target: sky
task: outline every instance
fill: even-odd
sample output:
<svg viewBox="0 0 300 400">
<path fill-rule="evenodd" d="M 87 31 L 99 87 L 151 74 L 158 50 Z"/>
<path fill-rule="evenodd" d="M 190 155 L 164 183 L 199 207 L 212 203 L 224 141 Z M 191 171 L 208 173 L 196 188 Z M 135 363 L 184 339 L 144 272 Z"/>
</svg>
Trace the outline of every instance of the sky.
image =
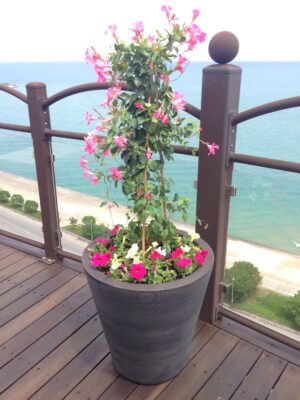
<svg viewBox="0 0 300 400">
<path fill-rule="evenodd" d="M 239 38 L 240 48 L 236 61 L 271 61 L 275 60 L 300 61 L 299 30 L 299 11 L 298 0 L 169 0 L 65 0 L 0 0 L 1 23 L 0 28 L 0 62 L 31 61 L 83 61 L 86 47 L 93 45 L 99 53 L 104 54 L 109 50 L 109 36 L 104 33 L 108 25 L 116 24 L 123 37 L 128 35 L 133 22 L 142 20 L 145 26 L 145 32 L 152 33 L 167 26 L 165 17 L 161 11 L 161 5 L 170 5 L 181 20 L 187 22 L 191 20 L 192 10 L 200 9 L 198 23 L 207 36 L 206 42 L 195 51 L 191 59 L 195 61 L 205 61 L 210 60 L 208 49 L 209 40 L 219 31 L 229 30 Z"/>
</svg>

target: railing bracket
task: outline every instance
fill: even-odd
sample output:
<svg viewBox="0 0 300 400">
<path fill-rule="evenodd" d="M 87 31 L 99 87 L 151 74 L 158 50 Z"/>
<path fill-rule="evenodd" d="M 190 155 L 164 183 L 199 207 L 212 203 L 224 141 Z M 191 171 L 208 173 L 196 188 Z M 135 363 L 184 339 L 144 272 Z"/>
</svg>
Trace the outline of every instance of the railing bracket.
<svg viewBox="0 0 300 400">
<path fill-rule="evenodd" d="M 227 186 L 226 189 L 226 195 L 232 197 L 236 197 L 237 193 L 237 188 L 233 186 Z"/>
<path fill-rule="evenodd" d="M 50 265 L 56 262 L 56 260 L 50 258 L 44 257 L 43 256 L 40 260 L 41 262 L 45 264 Z"/>
</svg>

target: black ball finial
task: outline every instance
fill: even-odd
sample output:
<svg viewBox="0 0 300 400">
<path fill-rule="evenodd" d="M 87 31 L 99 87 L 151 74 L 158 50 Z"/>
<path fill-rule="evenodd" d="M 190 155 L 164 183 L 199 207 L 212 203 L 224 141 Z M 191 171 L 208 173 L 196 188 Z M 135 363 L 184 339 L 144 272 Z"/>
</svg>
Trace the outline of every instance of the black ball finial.
<svg viewBox="0 0 300 400">
<path fill-rule="evenodd" d="M 239 47 L 239 42 L 237 38 L 233 33 L 226 31 L 222 31 L 213 36 L 214 37 L 210 40 L 209 47 L 209 52 L 210 56 L 215 62 L 220 64 L 224 64 L 228 63 L 234 59 L 238 53 Z"/>
</svg>

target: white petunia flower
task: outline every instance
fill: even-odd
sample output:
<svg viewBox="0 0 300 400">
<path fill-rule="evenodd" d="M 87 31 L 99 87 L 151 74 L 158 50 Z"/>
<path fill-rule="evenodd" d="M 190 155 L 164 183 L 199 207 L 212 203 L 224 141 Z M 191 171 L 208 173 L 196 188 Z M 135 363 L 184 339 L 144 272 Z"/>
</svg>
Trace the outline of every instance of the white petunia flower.
<svg viewBox="0 0 300 400">
<path fill-rule="evenodd" d="M 161 248 L 162 247 L 158 247 L 156 250 L 159 254 L 165 257 L 166 255 L 166 250 Z"/>
<path fill-rule="evenodd" d="M 111 269 L 114 270 L 118 269 L 119 268 L 121 264 L 119 260 L 118 259 L 116 254 L 114 254 L 114 257 L 111 262 Z"/>
<path fill-rule="evenodd" d="M 182 249 L 184 253 L 188 253 L 191 249 L 188 245 L 185 245 L 180 248 Z"/>
<path fill-rule="evenodd" d="M 195 233 L 191 233 L 190 236 L 192 240 L 192 241 L 197 240 L 201 237 L 200 236 L 199 234 L 194 232 Z"/>
<path fill-rule="evenodd" d="M 138 245 L 139 244 L 134 243 L 129 250 L 126 256 L 125 257 L 126 259 L 130 259 L 134 258 L 138 251 L 139 250 Z"/>
</svg>

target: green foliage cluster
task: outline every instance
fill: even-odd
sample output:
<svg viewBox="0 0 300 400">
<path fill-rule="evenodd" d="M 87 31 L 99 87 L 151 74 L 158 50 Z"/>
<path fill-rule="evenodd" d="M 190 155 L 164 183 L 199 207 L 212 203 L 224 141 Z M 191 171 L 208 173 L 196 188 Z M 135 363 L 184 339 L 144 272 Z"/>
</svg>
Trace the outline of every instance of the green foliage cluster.
<svg viewBox="0 0 300 400">
<path fill-rule="evenodd" d="M 257 267 L 255 267 L 252 263 L 244 261 L 239 261 L 234 263 L 232 267 L 225 270 L 225 283 L 230 285 L 225 298 L 227 301 L 231 301 L 233 299 L 234 302 L 238 301 L 242 301 L 246 299 L 255 294 L 258 285 L 261 281 L 262 277 Z"/>
<path fill-rule="evenodd" d="M 65 230 L 72 232 L 76 234 L 85 238 L 93 240 L 94 239 L 101 236 L 106 235 L 109 233 L 109 229 L 103 224 L 97 224 L 96 222 L 96 218 L 93 216 L 84 216 L 81 221 L 81 224 L 78 224 L 78 219 L 72 217 L 69 219 L 70 225 L 64 227 Z"/>
<path fill-rule="evenodd" d="M 115 41 L 113 50 L 105 59 L 93 50 L 88 60 L 93 63 L 98 74 L 100 67 L 106 60 L 111 78 L 111 87 L 108 92 L 108 99 L 104 106 L 107 112 L 105 120 L 101 117 L 102 111 L 97 112 L 97 117 L 93 117 L 102 127 L 106 134 L 105 138 L 98 141 L 95 156 L 98 165 L 94 175 L 109 184 L 113 183 L 116 187 L 121 184 L 123 193 L 128 199 L 128 207 L 130 211 L 130 222 L 127 229 L 134 235 L 132 243 L 140 243 L 144 252 L 154 239 L 161 243 L 170 244 L 176 228 L 171 221 L 173 214 L 180 214 L 183 220 L 187 220 L 189 199 L 171 191 L 173 181 L 165 175 L 165 162 L 173 160 L 174 143 L 186 145 L 191 137 L 195 135 L 199 136 L 199 124 L 186 119 L 180 113 L 186 103 L 181 94 L 173 90 L 170 83 L 171 78 L 176 79 L 184 72 L 184 66 L 189 60 L 182 55 L 194 49 L 196 43 L 204 40 L 205 34 L 200 35 L 201 29 L 193 23 L 189 26 L 185 24 L 172 24 L 168 13 L 169 28 L 161 32 L 157 31 L 153 41 L 142 34 L 144 28 L 139 27 L 134 30 L 136 37 L 128 43 L 120 39 L 114 30 L 113 35 Z M 107 172 L 107 151 L 120 163 L 117 169 L 122 175 L 122 180 Z M 193 22 L 200 13 L 195 12 Z M 129 90 L 121 92 L 121 86 Z M 120 144 L 115 138 L 125 141 Z"/>
<path fill-rule="evenodd" d="M 38 209 L 38 203 L 36 201 L 30 200 L 26 200 L 24 206 L 24 212 L 28 214 L 34 214 Z"/>
<path fill-rule="evenodd" d="M 19 194 L 14 194 L 11 196 L 10 192 L 4 189 L 0 189 L 0 203 L 1 203 L 6 206 L 31 215 L 31 216 L 36 217 L 40 219 L 40 213 L 38 210 L 39 205 L 36 201 L 32 200 L 25 200 L 23 196 Z"/>
<path fill-rule="evenodd" d="M 6 190 L 0 189 L 0 203 L 8 203 L 11 196 L 9 192 Z"/>
<path fill-rule="evenodd" d="M 259 291 L 249 298 L 243 301 L 234 303 L 230 305 L 239 310 L 242 310 L 253 314 L 265 319 L 296 330 L 300 330 L 299 317 L 300 319 L 300 306 L 299 308 L 300 291 L 292 297 L 283 295 L 279 293 L 264 289 L 259 289 Z"/>
<path fill-rule="evenodd" d="M 11 197 L 10 201 L 10 205 L 14 208 L 19 209 L 23 209 L 24 207 L 24 197 L 22 195 L 18 194 L 13 194 Z"/>
<path fill-rule="evenodd" d="M 289 319 L 292 320 L 297 328 L 300 329 L 300 290 L 292 297 L 287 298 L 287 299 L 284 306 L 284 311 Z"/>
</svg>

